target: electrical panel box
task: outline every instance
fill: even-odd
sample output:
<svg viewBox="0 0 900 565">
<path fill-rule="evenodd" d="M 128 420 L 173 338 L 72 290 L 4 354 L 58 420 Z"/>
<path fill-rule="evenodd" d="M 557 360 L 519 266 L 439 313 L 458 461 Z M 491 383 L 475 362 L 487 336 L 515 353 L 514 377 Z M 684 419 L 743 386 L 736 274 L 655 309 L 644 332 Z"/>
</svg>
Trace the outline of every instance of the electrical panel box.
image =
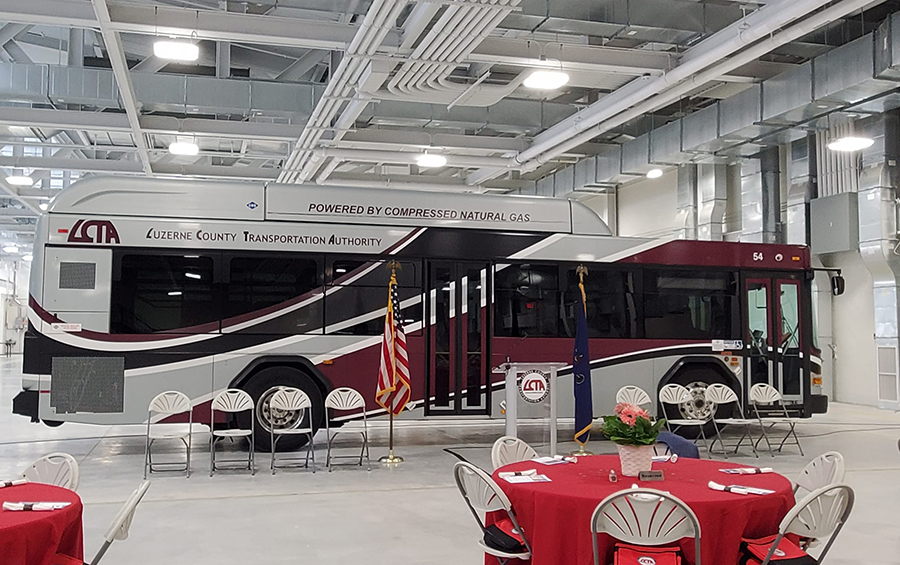
<svg viewBox="0 0 900 565">
<path fill-rule="evenodd" d="M 854 191 L 827 197 L 814 199 L 810 202 L 811 251 L 815 254 L 820 254 L 853 251 L 857 250 L 859 246 L 859 232 L 858 195 Z"/>
</svg>

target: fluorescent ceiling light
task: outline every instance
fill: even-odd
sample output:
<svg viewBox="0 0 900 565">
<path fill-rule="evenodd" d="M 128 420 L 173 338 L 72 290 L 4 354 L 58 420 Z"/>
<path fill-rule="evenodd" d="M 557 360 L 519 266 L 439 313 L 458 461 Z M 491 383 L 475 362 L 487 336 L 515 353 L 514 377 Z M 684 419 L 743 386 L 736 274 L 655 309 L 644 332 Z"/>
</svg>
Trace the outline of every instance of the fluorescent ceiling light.
<svg viewBox="0 0 900 565">
<path fill-rule="evenodd" d="M 196 143 L 190 142 L 173 142 L 168 147 L 169 152 L 174 155 L 180 155 L 193 156 L 197 155 L 199 151 L 199 147 Z"/>
<path fill-rule="evenodd" d="M 34 184 L 34 180 L 30 176 L 18 175 L 11 175 L 6 177 L 6 181 L 10 184 L 16 186 L 30 186 Z"/>
<path fill-rule="evenodd" d="M 445 166 L 447 162 L 446 157 L 438 154 L 422 154 L 415 159 L 419 167 L 426 168 L 437 168 Z"/>
<path fill-rule="evenodd" d="M 168 291 L 168 296 L 180 296 L 182 295 L 182 291 L 170 291 L 169 293 Z"/>
<path fill-rule="evenodd" d="M 181 61 L 196 61 L 199 56 L 199 48 L 196 44 L 186 41 L 164 40 L 160 40 L 155 42 L 153 47 L 155 56 L 162 59 Z"/>
<path fill-rule="evenodd" d="M 17 246 L 3 246 L 2 250 L 7 253 L 17 253 L 19 250 Z"/>
<path fill-rule="evenodd" d="M 187 272 L 185 275 L 187 278 L 196 279 L 201 279 L 201 275 L 200 274 Z"/>
<path fill-rule="evenodd" d="M 646 177 L 652 179 L 658 178 L 662 176 L 663 175 L 663 171 L 658 168 L 654 168 L 656 169 L 652 169 L 646 173 Z"/>
<path fill-rule="evenodd" d="M 40 204 L 39 205 L 40 210 L 45 211 L 49 208 L 49 204 L 45 202 Z"/>
<path fill-rule="evenodd" d="M 31 262 L 33 260 L 33 256 L 30 254 L 26 255 L 25 255 L 22 257 L 23 261 L 27 262 Z"/>
<path fill-rule="evenodd" d="M 836 139 L 828 143 L 828 149 L 839 152 L 850 152 L 859 151 L 870 147 L 874 144 L 874 140 L 870 138 L 849 136 Z"/>
<path fill-rule="evenodd" d="M 529 88 L 543 90 L 548 90 L 557 89 L 566 84 L 569 80 L 569 75 L 561 71 L 545 70 L 539 70 L 531 73 L 525 80 L 523 84 Z"/>
</svg>

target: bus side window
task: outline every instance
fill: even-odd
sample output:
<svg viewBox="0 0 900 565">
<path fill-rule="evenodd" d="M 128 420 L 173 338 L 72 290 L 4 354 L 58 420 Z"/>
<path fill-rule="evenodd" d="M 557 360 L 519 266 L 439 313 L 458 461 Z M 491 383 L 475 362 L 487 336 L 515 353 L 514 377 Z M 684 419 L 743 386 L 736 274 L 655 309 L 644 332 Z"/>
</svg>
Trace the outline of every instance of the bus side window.
<svg viewBox="0 0 900 565">
<path fill-rule="evenodd" d="M 110 324 L 110 333 L 125 334 L 144 334 L 161 332 L 174 333 L 206 333 L 219 331 L 219 312 L 216 306 L 213 289 L 214 259 L 210 256 L 179 254 L 162 255 L 134 253 L 121 255 L 118 272 L 112 285 Z"/>
<path fill-rule="evenodd" d="M 584 278 L 584 286 L 587 309 L 588 336 L 594 338 L 630 338 L 637 337 L 637 314 L 634 290 L 633 273 L 627 270 L 602 270 L 594 267 Z M 580 303 L 577 272 L 574 267 L 567 270 L 566 274 L 567 282 L 564 309 L 564 318 L 565 336 L 574 337 L 576 314 L 575 309 Z"/>
<path fill-rule="evenodd" d="M 737 300 L 736 293 L 736 277 L 734 273 L 711 271 L 682 271 L 646 269 L 644 273 L 644 298 L 645 338 L 653 339 L 734 339 Z"/>
<path fill-rule="evenodd" d="M 245 322 L 254 317 L 247 314 L 280 309 L 279 305 L 286 307 L 297 302 L 307 302 L 304 306 L 286 313 L 267 322 L 246 328 L 248 332 L 260 333 L 293 334 L 322 331 L 323 321 L 321 261 L 314 257 L 257 254 L 253 256 L 232 257 L 228 259 L 228 281 L 224 295 L 224 324 Z"/>
<path fill-rule="evenodd" d="M 495 312 L 494 335 L 500 337 L 555 337 L 562 335 L 559 302 L 559 270 L 557 266 L 522 264 L 503 267 L 498 265 L 495 272 Z"/>
</svg>

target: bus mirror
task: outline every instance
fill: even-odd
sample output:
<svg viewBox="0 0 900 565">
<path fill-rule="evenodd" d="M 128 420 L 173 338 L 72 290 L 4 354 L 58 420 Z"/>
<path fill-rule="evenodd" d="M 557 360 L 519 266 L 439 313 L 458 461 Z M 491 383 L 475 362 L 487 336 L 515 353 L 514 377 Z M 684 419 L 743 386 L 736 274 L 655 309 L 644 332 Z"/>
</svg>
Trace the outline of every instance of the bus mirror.
<svg viewBox="0 0 900 565">
<path fill-rule="evenodd" d="M 832 292 L 834 296 L 839 296 L 843 294 L 845 290 L 845 278 L 841 275 L 834 275 L 831 279 Z"/>
</svg>

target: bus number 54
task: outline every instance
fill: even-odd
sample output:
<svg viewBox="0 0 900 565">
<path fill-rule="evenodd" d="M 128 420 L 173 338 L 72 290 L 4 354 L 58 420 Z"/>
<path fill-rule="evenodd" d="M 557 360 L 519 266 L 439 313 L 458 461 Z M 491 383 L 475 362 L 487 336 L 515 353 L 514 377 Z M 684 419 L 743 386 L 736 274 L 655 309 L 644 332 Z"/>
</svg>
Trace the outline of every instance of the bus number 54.
<svg viewBox="0 0 900 565">
<path fill-rule="evenodd" d="M 764 257 L 762 252 L 754 252 L 752 257 L 754 262 L 755 261 L 763 261 Z"/>
</svg>

